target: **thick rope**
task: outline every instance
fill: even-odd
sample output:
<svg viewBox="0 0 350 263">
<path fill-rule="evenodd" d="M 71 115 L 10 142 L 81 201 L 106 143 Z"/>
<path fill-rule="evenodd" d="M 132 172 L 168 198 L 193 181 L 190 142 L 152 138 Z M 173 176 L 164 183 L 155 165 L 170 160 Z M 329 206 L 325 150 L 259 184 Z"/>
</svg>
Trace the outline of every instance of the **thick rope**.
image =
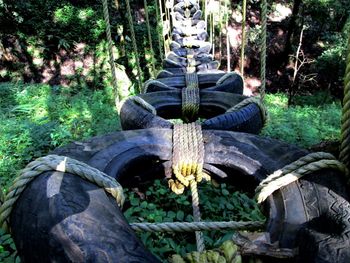
<svg viewBox="0 0 350 263">
<path fill-rule="evenodd" d="M 261 81 L 260 94 L 261 100 L 264 101 L 266 85 L 266 56 L 267 42 L 266 44 L 267 38 L 267 0 L 262 0 L 261 5 L 261 19 L 262 23 L 261 42 L 260 65 L 260 77 Z"/>
<path fill-rule="evenodd" d="M 255 97 L 250 97 L 246 99 L 245 99 L 236 105 L 228 109 L 226 112 L 231 112 L 239 110 L 248 105 L 252 104 L 256 104 L 258 107 L 260 111 L 262 119 L 263 125 L 265 125 L 267 121 L 267 110 L 265 106 L 261 100 L 259 98 Z"/>
<path fill-rule="evenodd" d="M 223 230 L 247 230 L 254 231 L 261 230 L 265 226 L 265 222 L 261 221 L 239 222 L 235 221 L 221 222 L 206 222 L 200 221 L 202 222 L 175 222 L 153 223 L 131 223 L 130 225 L 132 229 L 136 231 L 159 232 L 187 232 L 200 231 Z"/>
<path fill-rule="evenodd" d="M 175 179 L 170 179 L 168 183 L 173 192 L 177 194 L 181 194 L 184 192 L 184 188 L 189 186 L 191 180 L 195 180 L 200 183 L 203 177 L 204 176 L 206 180 L 208 177 L 203 174 L 204 154 L 204 146 L 203 142 L 201 126 L 195 123 L 190 123 L 188 124 L 175 124 L 173 131 L 173 147 L 172 166 Z"/>
<path fill-rule="evenodd" d="M 175 124 L 173 130 L 173 149 L 172 168 L 176 179 L 170 179 L 168 183 L 170 188 L 177 194 L 183 193 L 184 189 L 190 185 L 192 197 L 193 214 L 195 223 L 200 221 L 199 200 L 197 188 L 197 183 L 202 181 L 203 177 L 207 180 L 209 176 L 203 176 L 204 152 L 204 146 L 201 127 L 199 124 L 193 123 L 189 124 Z M 197 231 L 196 234 L 197 250 L 202 251 L 205 249 L 203 235 Z"/>
<path fill-rule="evenodd" d="M 200 94 L 198 85 L 198 77 L 196 73 L 188 73 L 185 75 L 186 83 L 186 88 L 182 88 L 182 115 L 185 120 L 193 120 L 198 114 L 199 109 L 200 105 Z"/>
<path fill-rule="evenodd" d="M 328 153 L 318 152 L 316 153 L 311 153 L 295 161 L 281 169 L 276 171 L 263 180 L 256 189 L 256 194 L 258 203 L 265 201 L 269 195 L 270 195 L 275 191 L 299 179 L 305 175 L 325 169 L 334 169 L 339 171 L 347 175 L 348 173 L 347 169 L 341 162 L 337 161 L 335 157 Z"/>
<path fill-rule="evenodd" d="M 130 100 L 135 102 L 146 110 L 150 112 L 155 115 L 157 115 L 157 111 L 156 111 L 155 107 L 154 107 L 149 103 L 140 97 L 138 96 L 134 96 L 129 98 Z"/>
<path fill-rule="evenodd" d="M 348 45 L 348 52 L 346 62 L 346 68 L 344 82 L 344 93 L 343 106 L 342 115 L 341 138 L 341 142 L 339 159 L 350 169 L 350 36 L 349 34 Z"/>
<path fill-rule="evenodd" d="M 242 259 L 237 245 L 231 240 L 227 240 L 219 248 L 202 252 L 194 252 L 188 253 L 183 257 L 177 254 L 172 256 L 169 261 L 171 263 L 185 263 L 187 262 L 192 263 L 196 262 L 197 263 L 241 263 Z M 252 262 L 251 260 L 248 262 Z"/>
<path fill-rule="evenodd" d="M 246 36 L 246 15 L 247 1 L 245 0 L 243 0 L 242 6 L 243 4 L 242 15 L 242 31 L 241 48 L 241 56 L 240 71 L 243 77 L 244 75 L 244 68 L 245 54 Z"/>
<path fill-rule="evenodd" d="M 109 61 L 112 73 L 112 82 L 114 91 L 115 99 L 115 104 L 117 105 L 119 101 L 118 83 L 117 82 L 115 67 L 113 51 L 113 43 L 111 35 L 111 27 L 109 17 L 108 5 L 108 1 L 106 0 L 102 0 L 103 8 L 104 19 L 106 27 L 106 33 L 108 45 L 109 59 Z"/>
<path fill-rule="evenodd" d="M 27 165 L 25 169 L 21 171 L 20 175 L 14 181 L 12 186 L 11 186 L 3 204 L 0 209 L 0 226 L 6 229 L 7 227 L 6 222 L 11 213 L 13 206 L 27 186 L 31 182 L 39 175 L 48 171 L 53 171 L 66 172 L 75 175 L 77 175 L 86 180 L 99 186 L 112 195 L 116 200 L 119 206 L 123 205 L 125 198 L 123 192 L 122 186 L 113 178 L 95 168 L 92 167 L 84 163 L 68 157 L 53 155 L 49 155 L 37 159 Z"/>
<path fill-rule="evenodd" d="M 145 16 L 147 27 L 148 38 L 151 55 L 151 62 L 152 72 L 151 76 L 154 77 L 156 73 L 155 66 L 155 54 L 153 48 L 151 32 L 150 25 L 149 17 L 149 13 L 148 9 L 147 0 L 144 0 L 144 4 Z"/>
<path fill-rule="evenodd" d="M 134 30 L 134 28 L 130 4 L 129 0 L 126 0 L 127 14 L 127 16 L 129 24 L 132 42 L 134 53 L 137 69 L 138 80 L 139 92 L 142 86 L 141 73 L 141 69 L 140 64 L 138 51 L 135 33 Z"/>
</svg>

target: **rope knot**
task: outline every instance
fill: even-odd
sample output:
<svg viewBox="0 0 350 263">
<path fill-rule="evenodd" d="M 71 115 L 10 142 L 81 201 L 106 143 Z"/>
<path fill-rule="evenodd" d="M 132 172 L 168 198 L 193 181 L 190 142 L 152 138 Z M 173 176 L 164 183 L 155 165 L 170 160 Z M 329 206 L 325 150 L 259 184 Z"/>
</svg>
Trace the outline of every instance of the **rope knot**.
<svg viewBox="0 0 350 263">
<path fill-rule="evenodd" d="M 174 193 L 179 194 L 184 192 L 185 187 L 188 187 L 192 181 L 201 182 L 203 178 L 208 179 L 208 176 L 203 174 L 204 152 L 204 147 L 201 126 L 195 123 L 190 123 L 188 124 L 175 124 L 173 132 L 173 155 L 172 160 L 173 164 L 172 167 L 175 178 L 168 181 L 169 186 Z"/>
</svg>

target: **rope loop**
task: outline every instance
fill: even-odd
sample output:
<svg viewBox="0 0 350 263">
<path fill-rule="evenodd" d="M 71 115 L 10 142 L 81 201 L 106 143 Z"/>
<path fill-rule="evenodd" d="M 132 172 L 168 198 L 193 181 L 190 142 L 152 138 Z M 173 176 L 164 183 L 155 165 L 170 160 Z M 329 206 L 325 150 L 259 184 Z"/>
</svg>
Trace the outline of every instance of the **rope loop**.
<svg viewBox="0 0 350 263">
<path fill-rule="evenodd" d="M 13 206 L 27 186 L 31 182 L 42 173 L 50 171 L 56 171 L 73 174 L 99 186 L 115 198 L 119 206 L 122 206 L 125 200 L 122 186 L 113 178 L 97 169 L 77 160 L 68 157 L 55 155 L 50 155 L 36 159 L 27 165 L 26 168 L 22 170 L 20 174 L 14 181 L 8 192 L 0 209 L 0 226 L 8 230 L 8 220 L 12 210 Z"/>
<path fill-rule="evenodd" d="M 348 171 L 344 164 L 338 161 L 332 154 L 321 152 L 317 152 L 315 153 L 311 153 L 291 163 L 269 175 L 267 178 L 262 181 L 256 189 L 256 196 L 258 203 L 261 203 L 267 199 L 269 195 L 270 195 L 277 190 L 299 179 L 305 175 L 325 169 L 331 169 L 338 170 L 348 176 Z"/>
</svg>

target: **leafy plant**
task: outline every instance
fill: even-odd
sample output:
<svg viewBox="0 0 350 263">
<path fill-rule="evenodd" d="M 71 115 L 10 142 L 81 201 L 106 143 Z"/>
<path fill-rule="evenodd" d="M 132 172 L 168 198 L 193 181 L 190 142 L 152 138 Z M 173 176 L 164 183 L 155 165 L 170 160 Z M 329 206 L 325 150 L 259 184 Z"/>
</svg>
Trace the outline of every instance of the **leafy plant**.
<svg viewBox="0 0 350 263">
<path fill-rule="evenodd" d="M 152 223 L 185 221 L 186 222 L 193 222 L 191 199 L 189 191 L 187 191 L 182 195 L 177 195 L 170 190 L 165 181 L 155 180 L 153 184 L 147 187 L 147 189 L 144 193 L 138 189 L 130 189 L 125 191 L 127 203 L 125 205 L 126 209 L 124 213 L 129 222 L 148 222 Z M 248 221 L 263 220 L 264 218 L 257 205 L 253 200 L 244 193 L 236 192 L 233 187 L 222 184 L 218 187 L 214 187 L 208 183 L 199 184 L 200 207 L 202 216 L 202 220 L 217 221 L 231 220 L 244 221 Z M 149 249 L 163 260 L 174 253 L 184 254 L 195 250 L 195 241 L 193 233 L 155 233 L 141 232 L 139 237 Z M 205 243 L 208 248 L 214 247 L 228 239 L 233 232 L 225 231 L 226 235 L 219 231 L 209 231 L 205 233 Z"/>
</svg>

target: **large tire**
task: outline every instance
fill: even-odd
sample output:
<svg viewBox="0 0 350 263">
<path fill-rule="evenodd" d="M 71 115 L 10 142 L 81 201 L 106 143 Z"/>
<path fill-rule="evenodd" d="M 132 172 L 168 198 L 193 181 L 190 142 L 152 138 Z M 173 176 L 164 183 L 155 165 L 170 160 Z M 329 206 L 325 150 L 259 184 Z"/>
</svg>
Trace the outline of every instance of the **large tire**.
<svg viewBox="0 0 350 263">
<path fill-rule="evenodd" d="M 141 245 L 127 226 L 124 218 L 112 199 L 101 190 L 89 183 L 68 174 L 54 173 L 45 173 L 31 183 L 16 204 L 10 221 L 15 241 L 21 256 L 25 262 L 66 262 L 74 256 L 83 262 L 106 262 L 107 258 L 122 259 L 120 262 L 158 262 Z M 266 200 L 266 215 L 268 219 L 266 231 L 269 235 L 272 243 L 278 243 L 281 248 L 300 248 L 300 262 L 350 262 L 350 250 L 344 249 L 349 241 L 349 224 L 341 225 L 337 219 L 346 219 L 340 222 L 347 222 L 350 209 L 345 188 L 345 179 L 335 170 L 324 170 L 312 174 L 277 191 Z M 56 154 L 71 156 L 79 159 L 117 179 L 122 185 L 135 186 L 157 176 L 164 176 L 167 172 L 163 171 L 158 175 L 154 173 L 155 168 L 168 163 L 171 158 L 172 146 L 172 131 L 167 129 L 151 129 L 116 133 L 108 136 L 94 138 L 86 142 L 75 144 L 56 150 Z M 259 137 L 249 134 L 219 131 L 203 131 L 203 137 L 205 144 L 205 163 L 224 169 L 228 175 L 226 179 L 215 178 L 228 183 L 234 183 L 247 190 L 252 189 L 269 174 L 308 153 L 291 145 L 274 140 Z M 328 221 L 331 225 L 319 225 L 317 231 L 340 243 L 328 242 L 325 247 L 319 246 L 319 239 L 312 233 L 307 240 L 304 229 L 311 228 L 311 223 L 321 219 L 328 214 L 332 215 Z M 324 257 L 322 248 L 326 248 L 327 254 L 332 257 Z M 315 191 L 322 195 L 315 199 Z M 343 227 L 333 229 L 331 224 Z M 305 257 L 311 260 L 304 261 Z"/>
<path fill-rule="evenodd" d="M 258 106 L 254 104 L 250 104 L 237 111 L 225 113 L 225 111 L 237 104 L 246 98 L 245 96 L 221 92 L 214 92 L 200 91 L 200 106 L 197 118 L 202 118 L 206 119 L 203 123 L 203 129 L 225 130 L 246 132 L 258 134 L 263 126 L 263 117 Z M 157 116 L 150 112 L 131 99 L 126 100 L 121 109 L 120 114 L 121 125 L 124 130 L 148 128 L 172 128 L 173 124 L 167 119 L 177 119 L 182 118 L 181 99 L 181 91 L 170 91 L 166 92 L 154 92 L 146 94 L 137 95 L 153 106 L 157 111 Z"/>
<path fill-rule="evenodd" d="M 224 77 L 227 74 L 218 73 L 220 74 L 212 74 L 198 74 L 198 87 L 201 89 L 205 89 L 208 91 L 215 91 L 230 92 L 243 95 L 243 81 L 242 77 L 238 74 L 231 73 L 229 77 L 224 80 L 219 82 L 220 78 Z M 148 89 L 144 90 L 145 93 L 158 91 L 171 90 L 181 89 L 186 87 L 185 74 L 177 74 L 177 75 L 166 78 L 155 79 L 159 81 L 162 85 L 157 84 L 157 82 L 146 82 L 145 85 Z"/>
</svg>

